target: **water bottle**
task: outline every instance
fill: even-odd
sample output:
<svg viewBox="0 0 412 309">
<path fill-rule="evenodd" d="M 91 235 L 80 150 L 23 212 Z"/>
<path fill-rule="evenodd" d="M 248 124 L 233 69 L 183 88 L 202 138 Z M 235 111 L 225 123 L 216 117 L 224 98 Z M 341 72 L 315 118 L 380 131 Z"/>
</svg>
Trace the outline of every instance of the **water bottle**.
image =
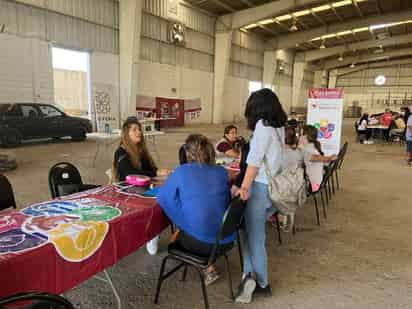
<svg viewBox="0 0 412 309">
<path fill-rule="evenodd" d="M 110 133 L 110 127 L 108 123 L 106 123 L 105 126 L 105 133 L 108 134 Z"/>
</svg>

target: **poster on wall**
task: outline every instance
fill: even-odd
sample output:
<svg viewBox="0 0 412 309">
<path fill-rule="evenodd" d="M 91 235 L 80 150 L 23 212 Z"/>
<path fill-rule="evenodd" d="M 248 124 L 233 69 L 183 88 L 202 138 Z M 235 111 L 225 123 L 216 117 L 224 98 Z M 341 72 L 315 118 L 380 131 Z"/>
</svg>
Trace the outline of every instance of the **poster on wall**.
<svg viewBox="0 0 412 309">
<path fill-rule="evenodd" d="M 201 99 L 199 98 L 195 98 L 193 99 L 185 99 L 185 111 L 184 109 L 185 117 L 185 121 L 189 122 L 191 121 L 195 121 L 200 119 L 201 109 L 202 111 L 201 103 Z"/>
<path fill-rule="evenodd" d="M 343 105 L 343 97 L 344 93 L 343 88 L 313 88 L 309 90 L 307 124 L 315 126 L 318 130 L 318 139 L 321 143 L 323 152 L 327 155 L 339 154 L 338 153 L 340 149 L 342 129 Z"/>
<path fill-rule="evenodd" d="M 96 114 L 97 128 L 97 132 L 104 132 L 108 133 L 115 129 L 119 127 L 118 119 L 119 115 L 118 107 L 115 101 L 115 95 L 114 86 L 110 84 L 98 83 L 94 83 L 94 105 Z"/>
</svg>

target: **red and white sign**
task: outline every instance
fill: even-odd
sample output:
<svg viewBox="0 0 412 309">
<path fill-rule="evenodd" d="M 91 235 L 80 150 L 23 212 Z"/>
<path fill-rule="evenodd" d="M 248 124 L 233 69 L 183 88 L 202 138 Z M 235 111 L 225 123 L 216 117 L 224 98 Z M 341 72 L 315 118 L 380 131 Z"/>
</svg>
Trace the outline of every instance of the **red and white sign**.
<svg viewBox="0 0 412 309">
<path fill-rule="evenodd" d="M 318 130 L 318 139 L 321 143 L 323 152 L 327 155 L 337 154 L 340 150 L 342 127 L 343 105 L 343 97 L 344 93 L 343 88 L 313 88 L 309 90 L 307 124 L 315 126 Z"/>
</svg>

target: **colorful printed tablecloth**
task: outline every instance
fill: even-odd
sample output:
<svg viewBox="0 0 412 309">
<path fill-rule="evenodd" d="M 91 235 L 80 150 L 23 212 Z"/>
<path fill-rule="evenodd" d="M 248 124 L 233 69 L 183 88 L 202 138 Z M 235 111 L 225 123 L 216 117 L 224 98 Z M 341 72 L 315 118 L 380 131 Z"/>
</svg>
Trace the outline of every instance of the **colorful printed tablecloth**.
<svg viewBox="0 0 412 309">
<path fill-rule="evenodd" d="M 0 298 L 19 292 L 35 290 L 57 293 L 62 293 L 72 288 L 115 263 L 122 258 L 132 253 L 167 227 L 169 222 L 154 198 L 143 198 L 136 195 L 123 193 L 117 186 L 107 186 L 47 202 L 33 205 L 18 211 L 14 210 L 8 210 L 0 212 Z"/>
</svg>

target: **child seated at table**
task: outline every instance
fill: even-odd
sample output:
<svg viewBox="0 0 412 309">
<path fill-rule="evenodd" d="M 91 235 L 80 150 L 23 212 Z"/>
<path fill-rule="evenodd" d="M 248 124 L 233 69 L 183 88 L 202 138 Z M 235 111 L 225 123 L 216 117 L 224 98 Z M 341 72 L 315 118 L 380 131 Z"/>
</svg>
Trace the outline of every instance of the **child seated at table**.
<svg viewBox="0 0 412 309">
<path fill-rule="evenodd" d="M 285 128 L 285 142 L 284 146 L 282 150 L 282 160 L 281 164 L 283 169 L 284 169 L 298 165 L 299 166 L 303 166 L 303 155 L 302 151 L 298 147 L 298 139 L 295 128 L 291 127 Z"/>
<path fill-rule="evenodd" d="M 205 136 L 198 134 L 192 134 L 186 140 L 184 147 L 186 153 L 187 163 L 177 167 L 160 189 L 157 198 L 160 206 L 173 223 L 178 227 L 179 231 L 176 241 L 187 250 L 205 256 L 209 256 L 215 243 L 217 234 L 220 228 L 224 213 L 230 202 L 230 191 L 228 173 L 224 168 L 215 164 L 215 152 L 213 146 Z M 206 272 L 205 280 L 208 285 L 220 277 L 212 265 Z M 224 245 L 234 241 L 235 234 L 221 241 Z"/>
<path fill-rule="evenodd" d="M 303 127 L 299 142 L 301 148 L 302 148 L 305 167 L 306 173 L 309 179 L 311 186 L 312 193 L 318 191 L 322 182 L 323 178 L 324 164 L 333 161 L 337 159 L 336 155 L 329 156 L 325 156 L 321 148 L 321 143 L 317 140 L 318 132 L 317 128 L 311 125 L 307 125 Z"/>
<path fill-rule="evenodd" d="M 239 139 L 237 131 L 237 127 L 233 125 L 228 125 L 224 130 L 224 134 L 222 139 L 216 144 L 216 153 L 221 156 L 224 156 L 236 159 L 240 159 L 240 150 Z"/>
<path fill-rule="evenodd" d="M 167 176 L 170 172 L 166 169 L 158 169 L 147 148 L 142 130 L 141 124 L 136 117 L 129 117 L 122 126 L 120 144 L 114 155 L 114 158 L 112 166 L 112 179 L 116 182 L 121 181 L 125 181 L 126 176 L 135 174 L 144 175 L 151 177 L 158 176 Z M 159 237 L 158 236 L 146 244 L 149 254 L 153 255 L 157 253 L 158 247 L 158 241 Z"/>
</svg>

